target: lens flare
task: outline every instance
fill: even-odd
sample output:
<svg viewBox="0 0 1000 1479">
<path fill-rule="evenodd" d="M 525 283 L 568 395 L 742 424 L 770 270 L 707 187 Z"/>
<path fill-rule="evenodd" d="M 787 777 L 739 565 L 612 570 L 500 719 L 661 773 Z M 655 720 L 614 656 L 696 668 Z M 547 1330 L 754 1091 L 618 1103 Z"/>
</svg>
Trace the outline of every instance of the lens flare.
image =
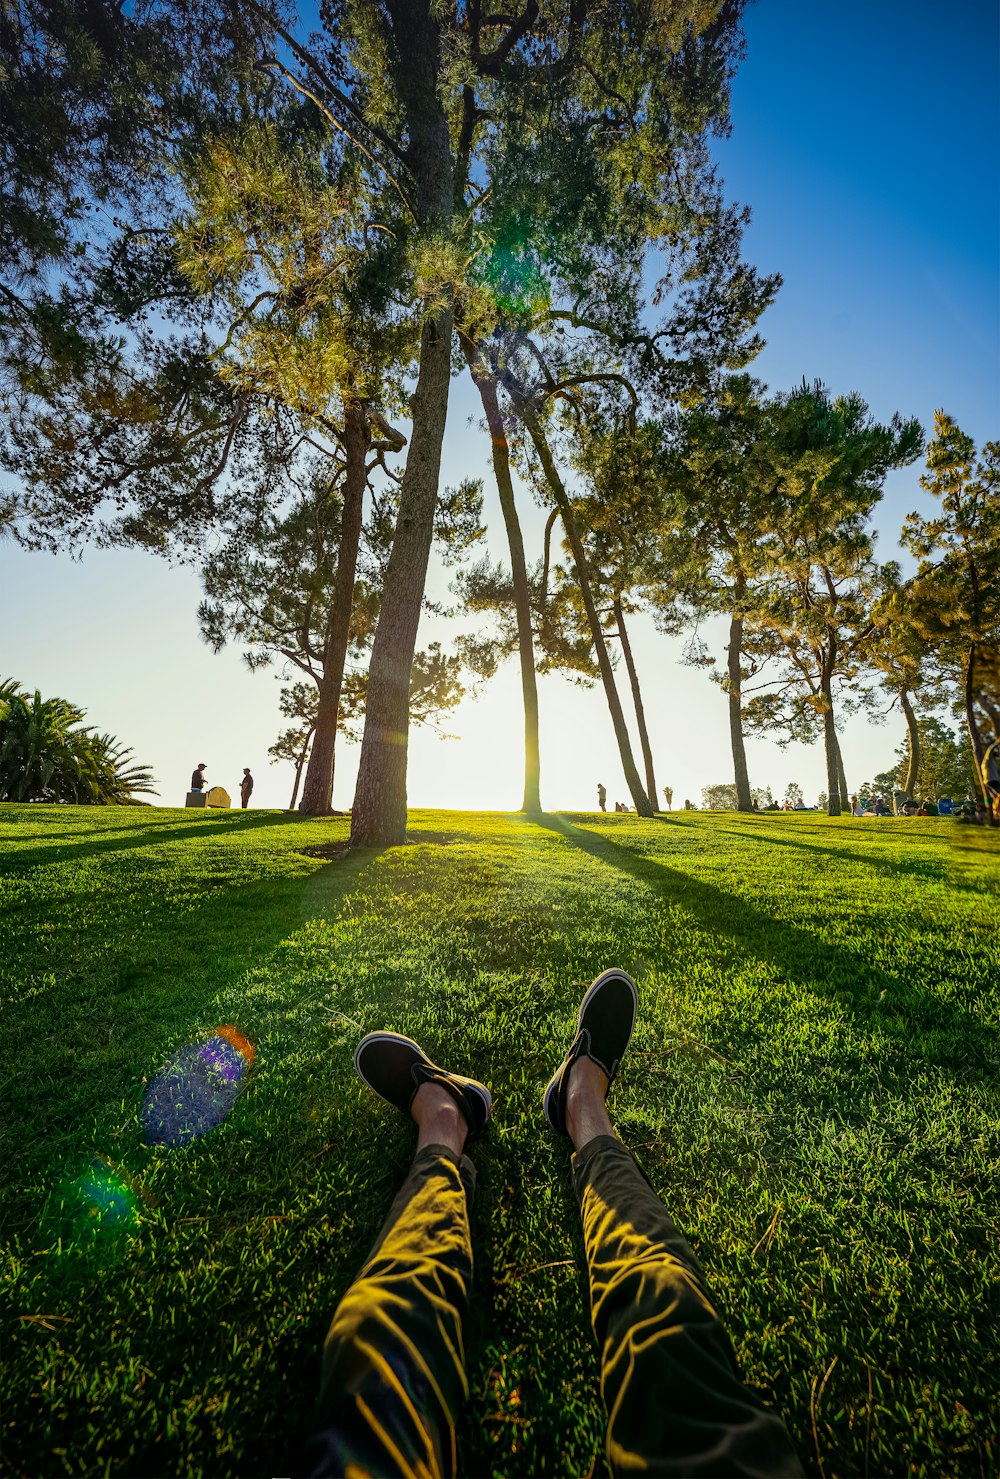
<svg viewBox="0 0 1000 1479">
<path fill-rule="evenodd" d="M 527 314 L 539 311 L 548 302 L 548 290 L 537 259 L 529 250 L 504 250 L 497 248 L 481 269 L 481 281 L 490 290 L 498 308 L 507 313 Z"/>
<path fill-rule="evenodd" d="M 549 302 L 549 289 L 544 266 L 545 251 L 537 238 L 536 224 L 516 214 L 505 222 L 488 248 L 477 257 L 472 267 L 472 278 L 503 313 L 521 315 L 536 313 Z"/>
<path fill-rule="evenodd" d="M 121 1170 L 102 1157 L 93 1157 L 87 1164 L 87 1168 L 74 1184 L 75 1193 L 84 1210 L 89 1226 L 103 1230 L 134 1226 L 137 1220 L 137 1195 Z"/>
<path fill-rule="evenodd" d="M 148 1144 L 170 1146 L 187 1144 L 221 1125 L 236 1102 L 255 1057 L 254 1046 L 237 1027 L 224 1024 L 209 1036 L 180 1050 L 158 1073 L 147 1089 L 141 1113 L 144 1137 Z"/>
</svg>

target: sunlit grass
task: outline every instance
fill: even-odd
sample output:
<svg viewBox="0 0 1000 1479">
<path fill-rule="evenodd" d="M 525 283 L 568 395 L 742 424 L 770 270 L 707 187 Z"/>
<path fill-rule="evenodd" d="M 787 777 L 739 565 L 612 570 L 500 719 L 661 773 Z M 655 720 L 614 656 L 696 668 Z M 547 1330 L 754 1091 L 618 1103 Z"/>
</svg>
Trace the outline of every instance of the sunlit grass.
<svg viewBox="0 0 1000 1479">
<path fill-rule="evenodd" d="M 987 846 L 957 847 L 956 823 L 687 815 L 660 820 L 417 813 L 408 847 L 328 861 L 301 851 L 345 839 L 346 822 L 304 823 L 281 814 L 0 807 L 5 1083 L 3 1138 L 9 1322 L 4 1337 L 3 1455 L 12 1473 L 287 1474 L 315 1392 L 320 1344 L 333 1307 L 365 1255 L 408 1161 L 412 1137 L 356 1085 L 351 1055 L 362 1031 L 393 1027 L 494 1088 L 497 1117 L 474 1153 L 481 1174 L 474 1216 L 477 1266 L 468 1344 L 472 1397 L 461 1434 L 464 1473 L 519 1475 L 603 1472 L 603 1421 L 566 1152 L 541 1129 L 539 1094 L 566 1042 L 583 983 L 611 962 L 635 971 L 643 997 L 639 1031 L 613 1102 L 622 1132 L 693 1242 L 727 1311 L 746 1374 L 781 1408 L 810 1471 L 838 1474 L 987 1474 L 995 1468 L 997 1166 L 1000 862 Z M 245 1033 L 257 1050 L 247 1089 L 222 1127 L 180 1148 L 144 1145 L 139 1116 L 149 1080 L 180 1048 L 226 1023 Z"/>
</svg>

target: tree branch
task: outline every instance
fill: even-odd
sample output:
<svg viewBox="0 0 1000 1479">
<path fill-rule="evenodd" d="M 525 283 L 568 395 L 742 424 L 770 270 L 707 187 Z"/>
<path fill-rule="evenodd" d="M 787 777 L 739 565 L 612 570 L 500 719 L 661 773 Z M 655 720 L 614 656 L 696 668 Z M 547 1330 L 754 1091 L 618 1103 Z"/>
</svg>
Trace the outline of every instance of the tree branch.
<svg viewBox="0 0 1000 1479">
<path fill-rule="evenodd" d="M 482 75 L 495 76 L 511 52 L 528 33 L 538 18 L 539 12 L 536 0 L 530 0 L 523 12 L 509 28 L 506 34 L 491 53 L 481 53 L 477 44 L 470 48 L 470 56 Z"/>
<path fill-rule="evenodd" d="M 333 128 L 345 136 L 369 161 L 377 171 L 381 172 L 397 192 L 411 218 L 415 221 L 416 216 L 408 196 L 396 176 L 367 148 L 363 142 L 342 123 L 324 103 L 315 92 L 310 89 L 275 57 L 263 62 L 264 68 L 280 73 L 294 89 L 314 103 Z"/>
</svg>

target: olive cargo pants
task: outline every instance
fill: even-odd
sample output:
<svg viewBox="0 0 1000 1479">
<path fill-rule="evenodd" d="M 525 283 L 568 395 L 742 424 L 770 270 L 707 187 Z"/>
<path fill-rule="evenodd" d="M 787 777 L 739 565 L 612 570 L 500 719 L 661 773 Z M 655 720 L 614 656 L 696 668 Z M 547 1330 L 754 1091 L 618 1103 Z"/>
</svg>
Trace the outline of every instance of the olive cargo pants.
<svg viewBox="0 0 1000 1479">
<path fill-rule="evenodd" d="M 598 1136 L 573 1158 L 574 1185 L 581 1207 L 589 1273 L 593 1326 L 600 1350 L 602 1391 L 608 1414 L 607 1455 L 613 1474 L 646 1473 L 693 1479 L 697 1476 L 799 1476 L 802 1471 L 783 1424 L 740 1380 L 734 1354 L 693 1253 L 628 1151 L 612 1136 Z M 461 1325 L 473 1272 L 468 1210 L 475 1184 L 473 1163 L 439 1145 L 419 1152 L 368 1261 L 335 1312 L 324 1352 L 318 1422 L 305 1454 L 309 1474 L 436 1479 L 456 1473 L 455 1417 L 468 1392 Z"/>
</svg>

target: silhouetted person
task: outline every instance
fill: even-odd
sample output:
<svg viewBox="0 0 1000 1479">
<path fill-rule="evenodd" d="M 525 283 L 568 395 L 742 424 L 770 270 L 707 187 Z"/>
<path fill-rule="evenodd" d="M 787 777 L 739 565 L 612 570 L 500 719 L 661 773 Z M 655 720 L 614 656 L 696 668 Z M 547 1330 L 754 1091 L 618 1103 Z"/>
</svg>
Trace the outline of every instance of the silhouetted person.
<svg viewBox="0 0 1000 1479">
<path fill-rule="evenodd" d="M 604 1102 L 632 1036 L 639 1001 L 635 984 L 625 972 L 613 968 L 600 974 L 583 997 L 571 1045 L 544 1092 L 542 1110 L 550 1131 L 573 1142 L 572 1183 L 580 1207 L 593 1328 L 600 1354 L 602 1394 L 608 1414 L 606 1449 L 611 1475 L 650 1473 L 685 1478 L 799 1479 L 803 1471 L 782 1421 L 743 1381 L 717 1304 L 693 1251 L 615 1130 Z M 469 1211 L 475 1189 L 476 1169 L 466 1153 L 466 1139 L 486 1129 L 493 1102 L 487 1085 L 437 1066 L 412 1039 L 380 1030 L 363 1038 L 355 1054 L 356 1073 L 371 1091 L 417 1125 L 416 1156 L 362 1272 L 341 1298 L 324 1346 L 321 1395 L 314 1430 L 296 1472 L 316 1476 L 453 1476 L 457 1466 L 455 1419 L 468 1393 L 463 1329 L 474 1270 Z M 552 1360 L 552 1382 L 561 1379 L 557 1353 Z"/>
<path fill-rule="evenodd" d="M 204 772 L 207 768 L 206 763 L 200 763 L 192 773 L 190 790 L 199 792 L 204 789 Z"/>
<path fill-rule="evenodd" d="M 242 809 L 247 809 L 254 785 L 254 781 L 249 768 L 245 767 L 243 771 L 243 778 L 240 784 L 240 789 Z"/>
<path fill-rule="evenodd" d="M 599 782 L 597 789 L 598 798 L 600 810 L 604 813 L 606 812 L 606 799 L 607 795 L 605 786 Z"/>
</svg>

